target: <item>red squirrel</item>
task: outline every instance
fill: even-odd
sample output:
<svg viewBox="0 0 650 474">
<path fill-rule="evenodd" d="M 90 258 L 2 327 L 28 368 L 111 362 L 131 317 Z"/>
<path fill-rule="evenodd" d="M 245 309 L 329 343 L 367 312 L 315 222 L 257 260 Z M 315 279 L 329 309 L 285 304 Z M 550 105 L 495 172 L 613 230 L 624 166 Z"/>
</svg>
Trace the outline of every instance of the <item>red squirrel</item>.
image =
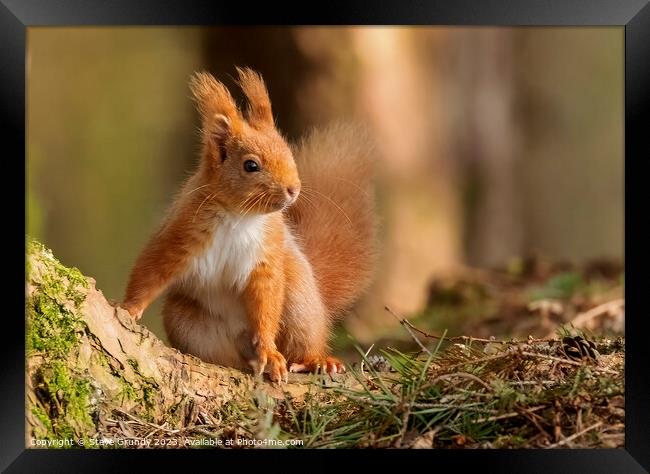
<svg viewBox="0 0 650 474">
<path fill-rule="evenodd" d="M 328 341 L 333 323 L 369 286 L 376 253 L 376 224 L 371 177 L 371 141 L 364 131 L 353 124 L 339 124 L 311 132 L 298 143 L 290 145 L 275 126 L 268 92 L 261 75 L 248 68 L 238 68 L 238 83 L 247 99 L 248 107 L 241 111 L 226 86 L 204 71 L 194 74 L 189 84 L 201 118 L 202 149 L 198 167 L 181 189 L 162 224 L 143 249 L 131 272 L 122 306 L 137 320 L 153 300 L 166 291 L 163 313 L 165 331 L 173 347 L 212 363 L 240 368 L 251 367 L 257 375 L 267 372 L 272 381 L 287 381 L 288 372 L 316 371 L 345 372 L 344 363 L 329 355 Z"/>
</svg>

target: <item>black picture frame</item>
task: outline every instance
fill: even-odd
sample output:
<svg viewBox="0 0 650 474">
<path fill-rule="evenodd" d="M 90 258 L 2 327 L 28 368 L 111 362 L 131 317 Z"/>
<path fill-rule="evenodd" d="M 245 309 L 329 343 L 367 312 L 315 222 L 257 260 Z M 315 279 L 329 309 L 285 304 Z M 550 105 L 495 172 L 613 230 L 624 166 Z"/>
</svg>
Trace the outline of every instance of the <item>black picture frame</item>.
<svg viewBox="0 0 650 474">
<path fill-rule="evenodd" d="M 214 469 L 223 468 L 223 460 L 240 461 L 248 468 L 251 460 L 262 461 L 269 467 L 304 470 L 313 467 L 313 456 L 331 458 L 321 467 L 337 469 L 336 458 L 343 456 L 352 458 L 344 461 L 352 469 L 368 469 L 352 459 L 381 463 L 388 469 L 414 469 L 412 461 L 433 470 L 475 468 L 485 472 L 544 472 L 634 473 L 650 471 L 650 384 L 642 369 L 650 359 L 644 319 L 649 317 L 645 303 L 643 270 L 648 268 L 648 234 L 643 225 L 645 191 L 647 179 L 642 167 L 650 152 L 650 0 L 459 0 L 403 1 L 332 0 L 315 5 L 308 2 L 267 2 L 263 3 L 153 0 L 0 0 L 0 129 L 3 133 L 3 164 L 20 165 L 20 156 L 25 157 L 25 79 L 26 29 L 31 26 L 116 25 L 307 25 L 372 24 L 376 25 L 621 26 L 625 33 L 625 211 L 626 325 L 626 412 L 625 449 L 579 450 L 466 450 L 405 451 L 395 450 L 316 452 L 308 450 L 281 452 L 268 450 L 220 451 L 208 450 L 177 452 L 154 450 L 69 451 L 25 449 L 25 361 L 24 320 L 19 317 L 20 308 L 5 307 L 2 340 L 2 385 L 0 391 L 0 406 L 3 429 L 0 441 L 0 466 L 7 472 L 57 472 L 120 471 L 152 468 L 152 464 L 163 463 L 169 469 L 187 469 L 193 461 L 215 462 Z M 16 225 L 6 224 L 8 236 L 24 242 L 25 209 L 20 210 L 9 184 L 22 185 L 5 170 L 4 203 L 5 220 L 13 211 Z M 3 247 L 17 271 L 6 270 L 6 298 L 19 307 L 19 275 L 24 262 L 11 244 Z"/>
</svg>

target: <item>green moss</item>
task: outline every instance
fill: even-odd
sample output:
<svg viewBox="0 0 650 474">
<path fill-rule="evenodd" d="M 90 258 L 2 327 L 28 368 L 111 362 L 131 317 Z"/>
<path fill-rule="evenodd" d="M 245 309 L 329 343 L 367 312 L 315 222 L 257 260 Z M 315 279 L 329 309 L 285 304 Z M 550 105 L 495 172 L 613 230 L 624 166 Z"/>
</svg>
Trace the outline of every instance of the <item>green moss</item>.
<svg viewBox="0 0 650 474">
<path fill-rule="evenodd" d="M 66 365 L 58 361 L 52 363 L 53 370 L 53 377 L 50 382 L 52 385 L 50 389 L 50 393 L 58 393 L 62 392 L 63 401 L 66 405 L 65 407 L 66 417 L 73 423 L 81 422 L 84 425 L 94 425 L 88 409 L 90 405 L 89 400 L 91 389 L 89 382 L 86 380 L 74 377 L 70 372 Z"/>
<path fill-rule="evenodd" d="M 136 374 L 142 379 L 141 384 L 142 400 L 146 408 L 149 409 L 153 408 L 155 404 L 155 397 L 158 387 L 159 389 L 157 382 L 152 378 L 146 376 L 140 372 L 139 365 L 137 360 L 129 358 L 127 362 L 133 369 Z"/>
<path fill-rule="evenodd" d="M 83 328 L 75 314 L 64 308 L 46 294 L 39 292 L 27 302 L 27 351 L 43 352 L 55 357 L 63 357 L 68 354 L 78 339 L 77 332 Z"/>
<path fill-rule="evenodd" d="M 147 409 L 153 408 L 154 402 L 153 398 L 154 392 L 153 385 L 146 381 L 146 380 L 141 383 L 136 383 L 135 385 L 127 380 L 120 374 L 113 372 L 113 375 L 118 378 L 121 387 L 121 391 L 120 395 L 122 399 L 126 398 L 136 402 L 142 401 Z M 138 364 L 134 359 L 128 359 L 127 362 L 134 370 L 138 375 L 142 375 L 137 372 Z"/>
<path fill-rule="evenodd" d="M 98 351 L 96 354 L 97 359 L 100 365 L 105 368 L 110 369 L 110 364 L 108 358 L 104 352 Z"/>
<path fill-rule="evenodd" d="M 49 439 L 53 437 L 53 429 L 51 421 L 49 417 L 43 408 L 35 405 L 31 407 L 31 414 L 41 422 L 43 426 L 43 430 L 39 430 L 35 432 L 35 436 L 40 439 Z"/>
<path fill-rule="evenodd" d="M 149 408 L 153 408 L 155 401 L 155 396 L 156 390 L 154 384 L 145 383 L 142 388 L 143 394 L 143 398 L 145 405 Z"/>
<path fill-rule="evenodd" d="M 46 360 L 33 374 L 38 395 L 44 407 L 30 406 L 31 413 L 44 425 L 43 432 L 34 432 L 35 437 L 51 439 L 70 439 L 84 436 L 95 429 L 90 400 L 92 388 L 88 379 L 82 374 L 73 373 L 68 366 L 68 358 L 86 329 L 79 312 L 89 286 L 88 282 L 78 269 L 66 267 L 56 260 L 50 250 L 35 240 L 29 238 L 26 244 L 26 269 L 28 281 L 36 290 L 26 302 L 26 344 L 28 354 L 38 352 L 46 355 Z"/>
<path fill-rule="evenodd" d="M 125 398 L 131 400 L 137 400 L 137 395 L 135 390 L 131 384 L 120 375 L 118 379 L 121 385 L 120 397 L 123 402 Z"/>
<path fill-rule="evenodd" d="M 78 269 L 66 267 L 53 257 L 52 252 L 37 241 L 30 239 L 27 243 L 27 265 L 28 279 L 38 290 L 26 303 L 27 331 L 27 352 L 44 352 L 53 357 L 63 358 L 68 354 L 78 339 L 78 335 L 85 328 L 78 314 L 79 308 L 85 299 L 86 293 L 82 290 L 88 287 L 88 282 Z M 33 265 L 37 261 L 42 263 L 43 267 Z M 36 268 L 40 268 L 40 274 L 36 274 Z"/>
<path fill-rule="evenodd" d="M 53 271 L 56 275 L 67 279 L 72 287 L 80 285 L 88 289 L 88 281 L 78 269 L 73 267 L 67 267 L 61 264 L 53 255 L 52 251 L 36 240 L 28 238 L 26 246 L 27 254 L 28 258 L 36 258 L 47 264 L 48 268 Z"/>
<path fill-rule="evenodd" d="M 125 397 L 131 400 L 137 402 L 143 405 L 146 410 L 147 411 L 141 415 L 149 420 L 147 421 L 152 421 L 152 416 L 150 412 L 155 407 L 155 396 L 157 385 L 149 378 L 144 377 L 141 373 L 138 372 L 138 363 L 133 359 L 128 359 L 127 362 L 142 379 L 134 385 L 125 379 L 122 375 L 115 373 L 114 374 L 118 379 L 122 387 L 121 392 L 122 401 Z"/>
<path fill-rule="evenodd" d="M 34 433 L 38 437 L 45 437 L 49 439 L 69 439 L 81 436 L 94 429 L 94 422 L 90 414 L 91 410 L 90 396 L 92 389 L 89 381 L 78 375 L 72 373 L 65 363 L 59 360 L 54 360 L 41 366 L 37 373 L 37 378 L 43 383 L 39 383 L 41 400 L 49 409 L 49 416 L 45 410 L 32 406 L 32 412 L 47 427 L 47 433 Z"/>
</svg>

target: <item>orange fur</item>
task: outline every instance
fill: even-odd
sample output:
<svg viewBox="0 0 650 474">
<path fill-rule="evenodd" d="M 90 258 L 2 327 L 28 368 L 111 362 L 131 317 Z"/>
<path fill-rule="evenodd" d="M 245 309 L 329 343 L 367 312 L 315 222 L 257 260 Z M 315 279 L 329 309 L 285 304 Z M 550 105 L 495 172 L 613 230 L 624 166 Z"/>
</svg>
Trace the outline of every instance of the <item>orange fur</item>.
<svg viewBox="0 0 650 474">
<path fill-rule="evenodd" d="M 369 164 L 369 139 L 352 125 L 340 125 L 311 134 L 292 150 L 274 126 L 270 100 L 261 76 L 248 68 L 238 69 L 239 83 L 249 102 L 245 115 L 239 111 L 226 87 L 207 73 L 197 73 L 189 83 L 202 118 L 203 146 L 199 167 L 179 192 L 160 229 L 152 237 L 136 261 L 129 280 L 123 305 L 136 319 L 158 295 L 168 290 L 163 312 L 165 329 L 173 346 L 214 363 L 240 367 L 251 366 L 260 373 L 266 369 L 273 381 L 286 379 L 288 371 L 319 370 L 334 372 L 345 370 L 340 362 L 326 354 L 332 320 L 350 305 L 368 285 L 375 253 L 375 225 Z M 260 169 L 252 172 L 246 168 L 246 161 L 254 160 Z"/>
</svg>

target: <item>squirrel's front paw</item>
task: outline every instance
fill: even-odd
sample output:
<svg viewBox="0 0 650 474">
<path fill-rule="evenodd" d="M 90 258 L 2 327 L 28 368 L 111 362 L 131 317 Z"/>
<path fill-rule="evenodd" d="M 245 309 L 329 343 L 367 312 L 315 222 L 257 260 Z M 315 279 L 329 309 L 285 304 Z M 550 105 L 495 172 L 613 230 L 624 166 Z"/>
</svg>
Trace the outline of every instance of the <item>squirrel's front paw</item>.
<svg viewBox="0 0 650 474">
<path fill-rule="evenodd" d="M 126 310 L 135 321 L 138 321 L 142 316 L 144 310 L 145 309 L 137 305 L 126 303 L 120 305 L 120 308 L 121 307 Z"/>
<path fill-rule="evenodd" d="M 256 375 L 262 375 L 265 371 L 269 373 L 269 378 L 274 382 L 288 382 L 288 376 L 287 363 L 285 357 L 280 352 L 275 349 L 259 349 L 257 359 L 248 361 Z"/>
</svg>

